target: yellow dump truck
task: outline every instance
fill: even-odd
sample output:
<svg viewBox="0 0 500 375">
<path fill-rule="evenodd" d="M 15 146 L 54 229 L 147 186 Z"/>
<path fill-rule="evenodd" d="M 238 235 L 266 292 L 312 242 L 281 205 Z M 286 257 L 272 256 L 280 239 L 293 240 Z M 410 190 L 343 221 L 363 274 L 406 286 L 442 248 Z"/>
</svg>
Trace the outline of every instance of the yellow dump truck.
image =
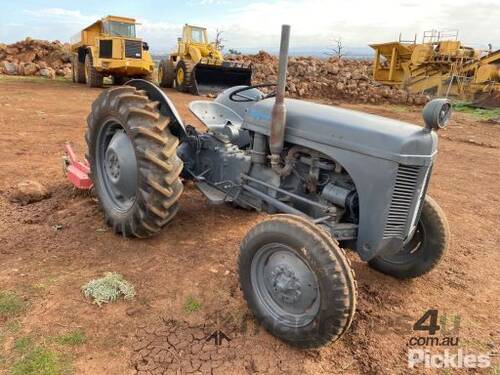
<svg viewBox="0 0 500 375">
<path fill-rule="evenodd" d="M 111 75 L 115 84 L 121 84 L 125 81 L 132 78 L 140 78 L 151 79 L 154 69 L 154 63 L 151 57 L 147 43 L 136 37 L 136 21 L 131 18 L 112 16 L 107 16 L 87 27 L 72 38 L 71 42 L 73 82 L 86 83 L 91 87 L 101 87 L 103 83 L 103 78 Z"/>
<path fill-rule="evenodd" d="M 182 37 L 178 39 L 177 49 L 169 55 L 168 59 L 161 61 L 158 72 L 158 79 L 161 87 L 171 87 L 175 86 L 178 91 L 189 92 L 195 94 L 217 93 L 229 87 L 240 85 L 250 85 L 252 72 L 250 67 L 224 60 L 223 54 L 214 43 L 208 43 L 207 28 L 184 24 Z"/>
</svg>

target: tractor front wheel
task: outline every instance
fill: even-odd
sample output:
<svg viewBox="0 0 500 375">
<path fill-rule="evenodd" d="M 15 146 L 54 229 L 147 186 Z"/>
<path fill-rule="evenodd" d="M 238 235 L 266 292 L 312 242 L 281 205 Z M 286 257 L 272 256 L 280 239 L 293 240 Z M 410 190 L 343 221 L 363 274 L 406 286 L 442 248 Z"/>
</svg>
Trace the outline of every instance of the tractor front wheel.
<svg viewBox="0 0 500 375">
<path fill-rule="evenodd" d="M 159 113 L 159 102 L 154 102 L 149 99 L 145 92 L 129 86 L 119 86 L 104 91 L 93 103 L 91 112 L 87 119 L 88 127 L 86 134 L 88 149 L 87 159 L 90 164 L 92 181 L 101 206 L 105 214 L 107 224 L 111 226 L 114 232 L 125 236 L 148 237 L 158 232 L 172 220 L 178 209 L 178 200 L 183 190 L 183 186 L 179 176 L 184 165 L 175 152 L 180 141 L 169 130 L 170 118 Z"/>
<path fill-rule="evenodd" d="M 445 214 L 436 202 L 430 196 L 426 196 L 422 209 L 421 215 L 414 234 L 412 238 L 398 253 L 391 255 L 377 257 L 369 261 L 369 265 L 373 268 L 383 273 L 402 279 L 406 279 L 418 277 L 427 273 L 437 266 L 449 246 L 450 236 L 450 232 L 448 223 Z"/>
<path fill-rule="evenodd" d="M 250 308 L 259 322 L 272 334 L 294 345 L 301 347 L 316 347 L 338 339 L 344 334 L 352 322 L 356 303 L 356 285 L 354 273 L 344 252 L 326 232 L 308 220 L 292 215 L 275 215 L 254 226 L 242 241 L 239 259 L 239 277 L 244 296 Z"/>
</svg>

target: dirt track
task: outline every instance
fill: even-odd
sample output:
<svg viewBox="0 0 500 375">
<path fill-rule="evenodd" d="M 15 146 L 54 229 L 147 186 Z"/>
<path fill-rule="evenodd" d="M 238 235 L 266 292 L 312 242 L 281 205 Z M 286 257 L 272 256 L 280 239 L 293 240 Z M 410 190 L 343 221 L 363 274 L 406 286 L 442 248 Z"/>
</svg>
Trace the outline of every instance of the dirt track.
<svg viewBox="0 0 500 375">
<path fill-rule="evenodd" d="M 500 331 L 498 312 L 500 306 L 499 257 L 500 235 L 500 126 L 477 121 L 457 113 L 447 130 L 440 132 L 440 152 L 432 181 L 430 192 L 448 215 L 452 233 L 452 245 L 442 264 L 434 272 L 417 280 L 401 282 L 373 271 L 353 253 L 349 254 L 357 275 L 359 288 L 358 310 L 349 332 L 338 342 L 318 350 L 302 351 L 291 348 L 254 325 L 240 292 L 236 272 L 236 257 L 240 240 L 251 226 L 260 220 L 261 215 L 228 207 L 211 207 L 192 185 L 188 185 L 181 201 L 182 209 L 170 227 L 151 240 L 129 240 L 114 236 L 105 226 L 102 215 L 93 199 L 75 192 L 62 175 L 61 151 L 65 141 L 71 141 L 80 155 L 85 151 L 83 133 L 90 104 L 100 91 L 71 83 L 1 78 L 0 84 L 0 290 L 14 291 L 26 300 L 28 307 L 19 318 L 20 328 L 14 332 L 4 329 L 0 334 L 1 373 L 7 371 L 15 356 L 14 341 L 25 334 L 42 342 L 48 337 L 76 328 L 84 331 L 88 340 L 81 346 L 66 350 L 78 374 L 123 374 L 154 370 L 152 363 L 162 363 L 153 373 L 178 369 L 230 374 L 261 373 L 320 374 L 386 374 L 407 373 L 407 341 L 414 334 L 409 327 L 428 309 L 437 308 L 441 314 L 460 315 L 460 346 L 473 353 L 498 351 Z M 81 285 L 107 271 L 118 271 L 136 286 L 137 298 L 133 301 L 116 303 L 99 308 L 85 300 L 80 290 Z M 23 207 L 10 202 L 9 196 L 15 184 L 26 179 L 36 179 L 51 190 L 52 198 Z M 419 111 L 401 107 L 345 106 L 421 124 Z M 215 329 L 219 320 L 232 342 L 218 348 L 204 341 L 205 334 Z M 185 106 L 194 97 L 168 91 L 186 122 L 195 122 Z M 201 310 L 189 313 L 184 306 L 190 296 L 201 302 Z"/>
</svg>

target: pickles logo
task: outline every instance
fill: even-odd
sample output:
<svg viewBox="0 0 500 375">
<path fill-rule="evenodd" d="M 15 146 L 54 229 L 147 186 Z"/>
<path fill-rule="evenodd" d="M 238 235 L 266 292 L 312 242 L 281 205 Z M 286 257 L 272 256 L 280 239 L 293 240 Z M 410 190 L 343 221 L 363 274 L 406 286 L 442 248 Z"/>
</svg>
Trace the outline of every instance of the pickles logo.
<svg viewBox="0 0 500 375">
<path fill-rule="evenodd" d="M 426 335 L 412 336 L 408 341 L 408 368 L 414 368 L 420 365 L 426 368 L 486 368 L 491 366 L 491 362 L 490 353 L 484 353 L 478 354 L 465 352 L 460 348 L 452 349 L 459 346 L 460 315 L 457 315 L 452 318 L 453 328 L 449 327 L 449 317 L 444 315 L 439 318 L 438 310 L 433 309 L 426 312 L 417 320 L 413 326 L 413 331 L 426 332 Z M 427 347 L 436 348 L 444 348 L 442 352 L 433 352 Z"/>
</svg>

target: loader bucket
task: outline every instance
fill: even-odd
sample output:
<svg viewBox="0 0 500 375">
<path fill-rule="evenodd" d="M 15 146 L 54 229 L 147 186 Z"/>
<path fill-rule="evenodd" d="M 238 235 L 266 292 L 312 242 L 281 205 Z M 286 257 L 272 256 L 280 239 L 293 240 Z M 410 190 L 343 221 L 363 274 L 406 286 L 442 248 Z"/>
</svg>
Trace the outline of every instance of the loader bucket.
<svg viewBox="0 0 500 375">
<path fill-rule="evenodd" d="M 200 95 L 216 94 L 230 87 L 241 85 L 250 85 L 252 72 L 251 68 L 227 64 L 219 65 L 197 64 L 193 70 L 194 86 L 193 84 L 194 94 Z"/>
</svg>

